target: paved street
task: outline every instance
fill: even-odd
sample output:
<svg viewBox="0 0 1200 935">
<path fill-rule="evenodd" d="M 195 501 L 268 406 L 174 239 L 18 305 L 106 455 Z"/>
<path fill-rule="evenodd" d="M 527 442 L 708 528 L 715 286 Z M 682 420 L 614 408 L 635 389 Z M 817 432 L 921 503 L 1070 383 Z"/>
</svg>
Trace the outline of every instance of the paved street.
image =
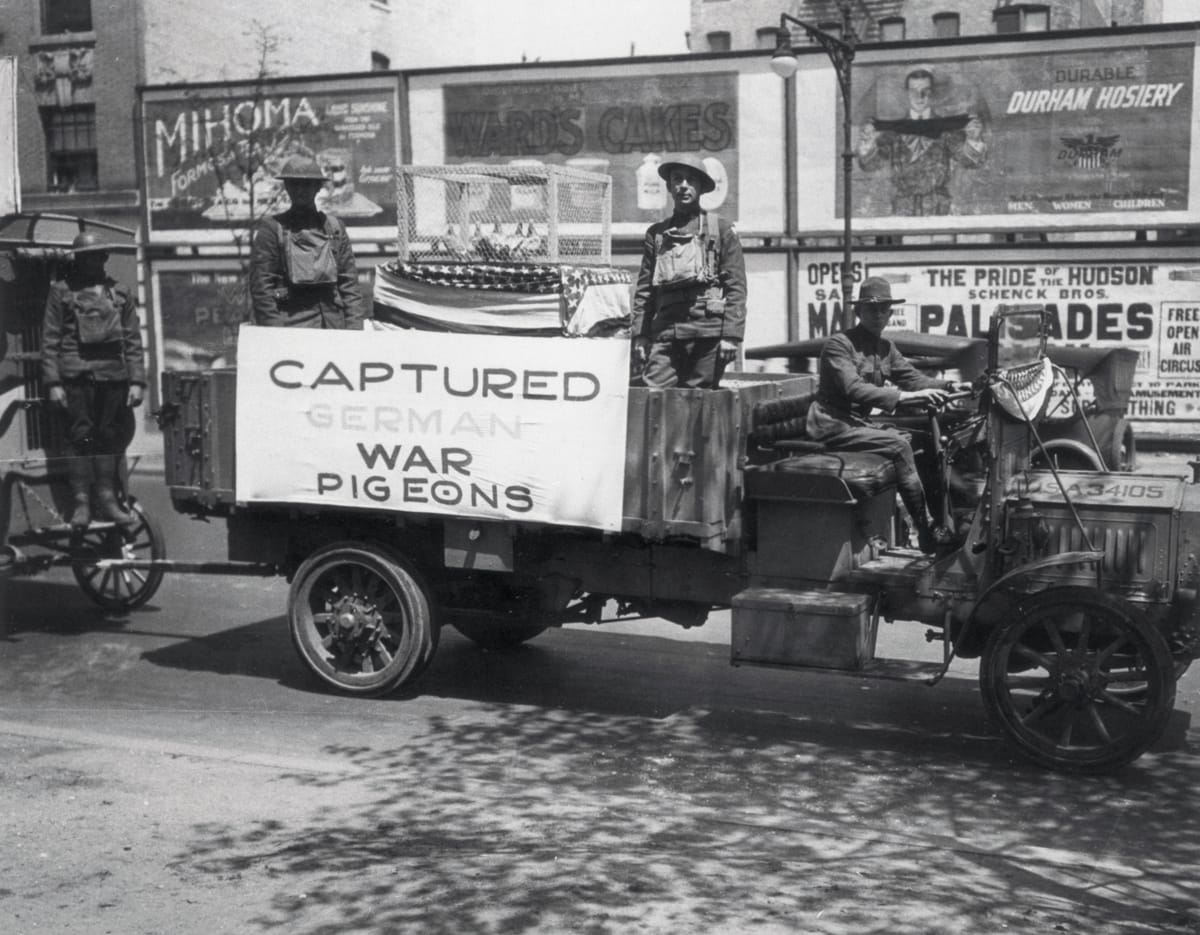
<svg viewBox="0 0 1200 935">
<path fill-rule="evenodd" d="M 285 583 L 254 578 L 169 576 L 149 607 L 125 617 L 102 615 L 87 602 L 66 572 L 0 584 L 4 623 L 0 633 L 0 912 L 6 933 L 485 933 L 900 933 L 1200 933 L 1200 821 L 1194 801 L 1200 754 L 1200 677 L 1192 670 L 1181 684 L 1172 725 L 1156 749 L 1116 776 L 1083 779 L 1046 773 L 1014 760 L 984 718 L 970 663 L 936 687 L 729 666 L 726 615 L 693 632 L 657 622 L 553 630 L 512 654 L 488 654 L 448 629 L 430 670 L 411 690 L 386 700 L 355 700 L 325 693 L 292 653 L 284 619 Z M 136 476 L 137 493 L 164 524 L 173 557 L 222 559 L 222 529 L 173 515 L 153 471 Z"/>
</svg>

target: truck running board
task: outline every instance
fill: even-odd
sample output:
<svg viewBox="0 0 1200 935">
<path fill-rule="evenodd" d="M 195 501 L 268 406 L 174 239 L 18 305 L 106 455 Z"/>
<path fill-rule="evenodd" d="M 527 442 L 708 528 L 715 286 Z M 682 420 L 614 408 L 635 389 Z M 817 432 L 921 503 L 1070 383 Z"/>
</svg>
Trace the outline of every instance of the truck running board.
<svg viewBox="0 0 1200 935">
<path fill-rule="evenodd" d="M 747 665 L 805 671 L 833 675 L 872 679 L 913 682 L 921 682 L 932 685 L 939 681 L 944 673 L 945 666 L 939 663 L 898 659 L 878 658 L 867 661 L 859 668 L 833 668 L 822 666 L 789 663 L 749 661 L 735 658 L 731 661 L 734 666 Z"/>
<path fill-rule="evenodd" d="M 84 560 L 67 558 L 54 561 L 54 565 L 76 565 L 104 570 L 124 571 L 129 570 L 158 570 L 192 574 L 229 575 L 239 575 L 269 577 L 281 574 L 278 566 L 271 564 L 240 562 L 186 562 L 167 559 L 135 560 L 123 559 Z"/>
</svg>

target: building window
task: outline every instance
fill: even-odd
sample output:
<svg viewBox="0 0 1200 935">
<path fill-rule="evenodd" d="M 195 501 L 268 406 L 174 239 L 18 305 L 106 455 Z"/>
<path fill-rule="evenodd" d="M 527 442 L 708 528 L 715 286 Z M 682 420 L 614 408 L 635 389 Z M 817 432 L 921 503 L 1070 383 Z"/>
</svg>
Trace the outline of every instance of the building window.
<svg viewBox="0 0 1200 935">
<path fill-rule="evenodd" d="M 42 14 L 42 30 L 44 35 L 53 35 L 65 33 L 88 32 L 93 30 L 91 4 L 90 0 L 42 0 L 41 6 Z"/>
<path fill-rule="evenodd" d="M 709 50 L 715 52 L 731 51 L 731 34 L 727 31 L 715 31 L 707 33 L 707 38 Z"/>
<path fill-rule="evenodd" d="M 958 13 L 939 13 L 932 16 L 935 38 L 952 38 L 960 36 L 960 18 Z"/>
<path fill-rule="evenodd" d="M 1049 31 L 1049 7 L 1039 4 L 1013 4 L 995 10 L 993 16 L 998 34 L 1010 34 L 1024 32 Z"/>
<path fill-rule="evenodd" d="M 371 69 L 374 71 L 386 71 L 390 69 L 390 58 L 386 55 L 377 51 L 371 52 Z"/>
<path fill-rule="evenodd" d="M 879 25 L 880 40 L 885 42 L 890 41 L 901 41 L 905 39 L 906 35 L 906 25 L 904 17 L 888 17 L 880 20 Z"/>
<path fill-rule="evenodd" d="M 98 165 L 96 148 L 95 111 L 93 104 L 61 108 L 44 108 L 42 113 L 46 142 L 48 178 L 47 184 L 49 191 L 58 192 L 93 191 L 98 189 Z"/>
<path fill-rule="evenodd" d="M 777 38 L 780 33 L 780 28 L 777 26 L 768 26 L 756 29 L 756 48 L 763 50 L 768 50 L 777 48 Z"/>
</svg>

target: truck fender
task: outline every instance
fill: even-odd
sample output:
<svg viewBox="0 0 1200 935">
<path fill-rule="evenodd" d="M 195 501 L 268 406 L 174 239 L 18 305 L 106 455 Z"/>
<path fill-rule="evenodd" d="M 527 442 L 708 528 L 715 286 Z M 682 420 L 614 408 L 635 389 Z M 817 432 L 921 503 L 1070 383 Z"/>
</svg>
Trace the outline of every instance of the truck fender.
<svg viewBox="0 0 1200 935">
<path fill-rule="evenodd" d="M 1073 465 L 1088 464 L 1087 470 L 1101 471 L 1108 470 L 1095 451 L 1087 444 L 1071 439 L 1057 439 L 1043 443 L 1043 450 L 1036 453 L 1042 455 L 1046 458 L 1054 459 L 1057 454 L 1063 456 L 1067 462 L 1066 467 L 1076 469 Z"/>
</svg>

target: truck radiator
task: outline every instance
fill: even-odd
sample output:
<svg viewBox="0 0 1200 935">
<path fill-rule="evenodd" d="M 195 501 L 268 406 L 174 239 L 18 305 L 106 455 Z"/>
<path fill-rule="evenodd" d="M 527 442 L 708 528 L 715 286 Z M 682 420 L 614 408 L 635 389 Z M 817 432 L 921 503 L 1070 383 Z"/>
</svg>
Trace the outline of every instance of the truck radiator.
<svg viewBox="0 0 1200 935">
<path fill-rule="evenodd" d="M 1171 580 L 1167 563 L 1167 545 L 1170 518 L 1169 514 L 1141 514 L 1136 518 L 1127 512 L 1113 511 L 1107 515 L 1085 514 L 1082 518 L 1090 544 L 1081 533 L 1069 512 L 1046 509 L 1042 514 L 1050 536 L 1041 554 L 1053 554 L 1095 547 L 1103 552 L 1102 570 L 1106 581 L 1130 592 L 1140 592 Z M 1045 574 L 1051 577 L 1095 582 L 1094 565 L 1075 565 L 1047 570 Z"/>
</svg>

